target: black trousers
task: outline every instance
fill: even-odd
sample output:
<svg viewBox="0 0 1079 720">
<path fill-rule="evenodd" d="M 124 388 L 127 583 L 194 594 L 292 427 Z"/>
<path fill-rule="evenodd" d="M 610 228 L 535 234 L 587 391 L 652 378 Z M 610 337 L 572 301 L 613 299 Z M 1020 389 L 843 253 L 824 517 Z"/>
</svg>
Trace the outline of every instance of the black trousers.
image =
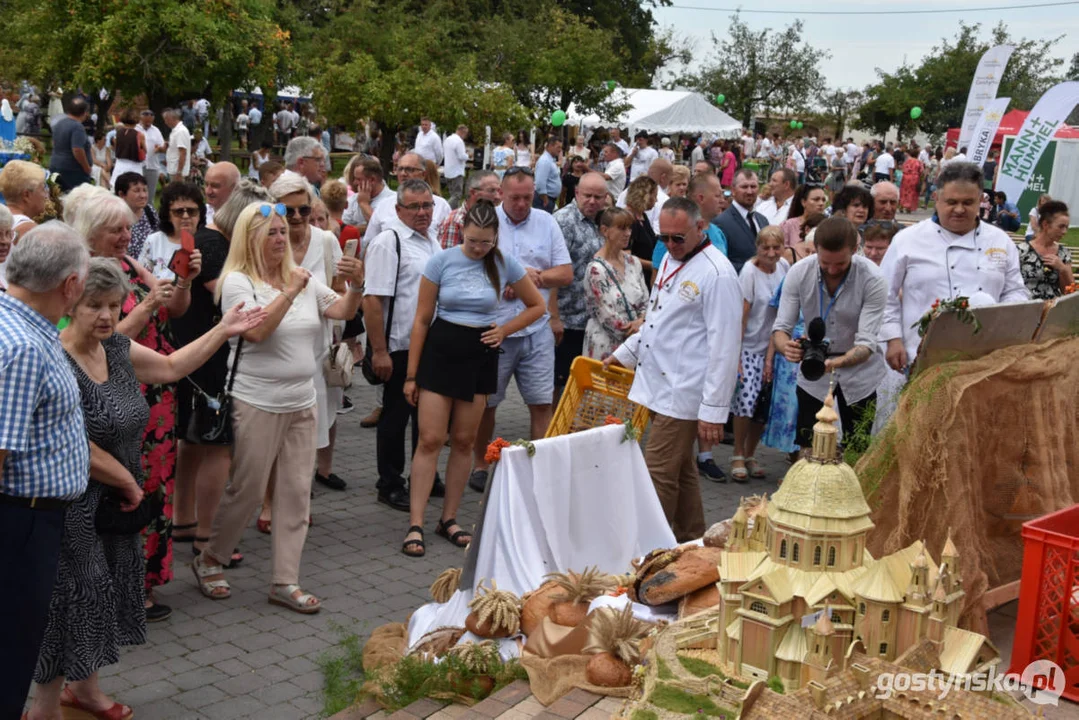
<svg viewBox="0 0 1079 720">
<path fill-rule="evenodd" d="M 568 381 L 573 360 L 583 354 L 584 330 L 580 330 L 565 328 L 561 343 L 555 347 L 555 359 L 554 380 L 555 392 L 553 400 L 553 404 L 557 405 L 563 390 Z"/>
<path fill-rule="evenodd" d="M 376 487 L 381 493 L 404 487 L 405 445 L 405 434 L 410 419 L 412 424 L 411 442 L 413 455 L 419 440 L 417 409 L 408 403 L 403 394 L 403 388 L 407 374 L 408 350 L 402 350 L 390 354 L 393 365 L 392 377 L 384 384 L 383 408 L 377 428 L 376 445 L 377 466 L 379 477 Z"/>
<path fill-rule="evenodd" d="M 797 427 L 797 444 L 804 448 L 812 447 L 813 426 L 816 422 L 815 416 L 823 406 L 823 402 L 817 399 L 799 387 L 797 391 L 798 406 Z M 876 400 L 875 392 L 857 403 L 848 404 L 843 395 L 841 387 L 837 386 L 835 390 L 835 407 L 841 419 L 844 436 L 848 438 L 861 421 L 870 405 Z"/>
<path fill-rule="evenodd" d="M 0 576 L 15 584 L 8 592 L 0 593 L 0 616 L 7 619 L 4 632 L 0 634 L 0 720 L 19 719 L 22 715 L 47 622 L 51 596 L 56 577 L 63 529 L 64 510 L 39 510 L 0 503 Z"/>
</svg>

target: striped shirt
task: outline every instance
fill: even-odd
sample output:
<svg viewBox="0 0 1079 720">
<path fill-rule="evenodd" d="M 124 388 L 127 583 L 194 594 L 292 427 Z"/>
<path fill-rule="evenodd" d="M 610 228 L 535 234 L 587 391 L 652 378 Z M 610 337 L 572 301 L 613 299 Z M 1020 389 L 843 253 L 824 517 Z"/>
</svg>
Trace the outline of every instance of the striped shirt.
<svg viewBox="0 0 1079 720">
<path fill-rule="evenodd" d="M 0 293 L 0 448 L 7 451 L 0 483 L 0 493 L 21 497 L 75 499 L 85 491 L 89 475 L 89 448 L 81 405 L 81 394 L 59 341 L 58 330 L 45 317 L 10 295 Z"/>
</svg>

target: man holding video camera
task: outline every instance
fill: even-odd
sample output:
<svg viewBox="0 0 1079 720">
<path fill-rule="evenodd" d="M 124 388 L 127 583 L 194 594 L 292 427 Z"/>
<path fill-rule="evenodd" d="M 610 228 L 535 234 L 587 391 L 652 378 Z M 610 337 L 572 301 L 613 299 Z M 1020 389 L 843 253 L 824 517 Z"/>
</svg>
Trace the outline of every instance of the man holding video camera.
<svg viewBox="0 0 1079 720">
<path fill-rule="evenodd" d="M 798 401 L 797 443 L 804 448 L 812 445 L 812 426 L 826 396 L 834 371 L 836 408 L 840 416 L 844 433 L 852 434 L 875 397 L 875 391 L 887 369 L 879 350 L 878 336 L 887 298 L 887 285 L 875 263 L 856 253 L 859 236 L 853 224 L 844 217 L 832 217 L 817 226 L 815 238 L 818 253 L 795 263 L 784 280 L 779 309 L 773 328 L 773 340 L 777 349 L 791 362 L 800 364 L 797 395 Z M 799 318 L 799 312 L 805 320 L 808 338 L 791 339 L 791 333 Z"/>
</svg>

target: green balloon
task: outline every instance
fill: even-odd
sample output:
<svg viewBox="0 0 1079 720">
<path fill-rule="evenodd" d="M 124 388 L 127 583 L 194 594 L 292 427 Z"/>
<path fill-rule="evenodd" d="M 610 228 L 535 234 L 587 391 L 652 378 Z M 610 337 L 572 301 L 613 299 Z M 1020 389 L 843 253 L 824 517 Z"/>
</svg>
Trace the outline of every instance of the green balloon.
<svg viewBox="0 0 1079 720">
<path fill-rule="evenodd" d="M 606 81 L 606 86 L 608 90 L 614 90 L 616 86 L 616 82 L 613 80 L 610 80 Z"/>
<path fill-rule="evenodd" d="M 721 105 L 724 104 L 725 100 L 725 95 L 723 94 L 718 94 L 716 97 L 716 102 Z"/>
<path fill-rule="evenodd" d="M 793 129 L 797 129 L 798 123 L 799 122 L 795 120 L 791 120 L 789 124 L 790 128 Z"/>
<path fill-rule="evenodd" d="M 804 124 L 802 121 L 798 121 L 797 125 L 797 129 L 802 129 L 804 128 Z"/>
<path fill-rule="evenodd" d="M 552 126 L 558 127 L 562 126 L 565 122 L 567 117 L 565 111 L 560 109 L 553 112 L 550 120 Z"/>
<path fill-rule="evenodd" d="M 915 120 L 919 118 L 922 114 L 922 108 L 916 106 L 911 109 L 910 113 L 910 117 Z"/>
</svg>

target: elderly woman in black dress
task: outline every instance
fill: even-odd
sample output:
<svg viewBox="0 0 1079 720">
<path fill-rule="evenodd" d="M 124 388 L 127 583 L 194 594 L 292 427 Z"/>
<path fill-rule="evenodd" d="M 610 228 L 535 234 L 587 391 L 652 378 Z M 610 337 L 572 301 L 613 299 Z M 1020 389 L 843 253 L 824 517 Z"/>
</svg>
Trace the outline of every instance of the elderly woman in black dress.
<svg viewBox="0 0 1079 720">
<path fill-rule="evenodd" d="M 115 702 L 98 686 L 99 668 L 119 661 L 119 647 L 145 643 L 146 623 L 143 549 L 138 529 L 125 534 L 99 534 L 105 511 L 133 512 L 143 501 L 144 472 L 141 458 L 143 437 L 150 410 L 139 384 L 174 382 L 200 367 L 228 338 L 256 327 L 266 318 L 263 309 L 232 308 L 209 333 L 166 357 L 116 332 L 121 307 L 130 289 L 127 277 L 116 260 L 97 257 L 91 261 L 84 292 L 60 337 L 79 388 L 91 451 L 90 481 L 84 494 L 67 508 L 57 578 L 49 610 L 49 619 L 34 676 L 36 687 L 27 720 L 42 720 L 79 715 L 124 720 L 133 716 L 132 709 Z"/>
</svg>

